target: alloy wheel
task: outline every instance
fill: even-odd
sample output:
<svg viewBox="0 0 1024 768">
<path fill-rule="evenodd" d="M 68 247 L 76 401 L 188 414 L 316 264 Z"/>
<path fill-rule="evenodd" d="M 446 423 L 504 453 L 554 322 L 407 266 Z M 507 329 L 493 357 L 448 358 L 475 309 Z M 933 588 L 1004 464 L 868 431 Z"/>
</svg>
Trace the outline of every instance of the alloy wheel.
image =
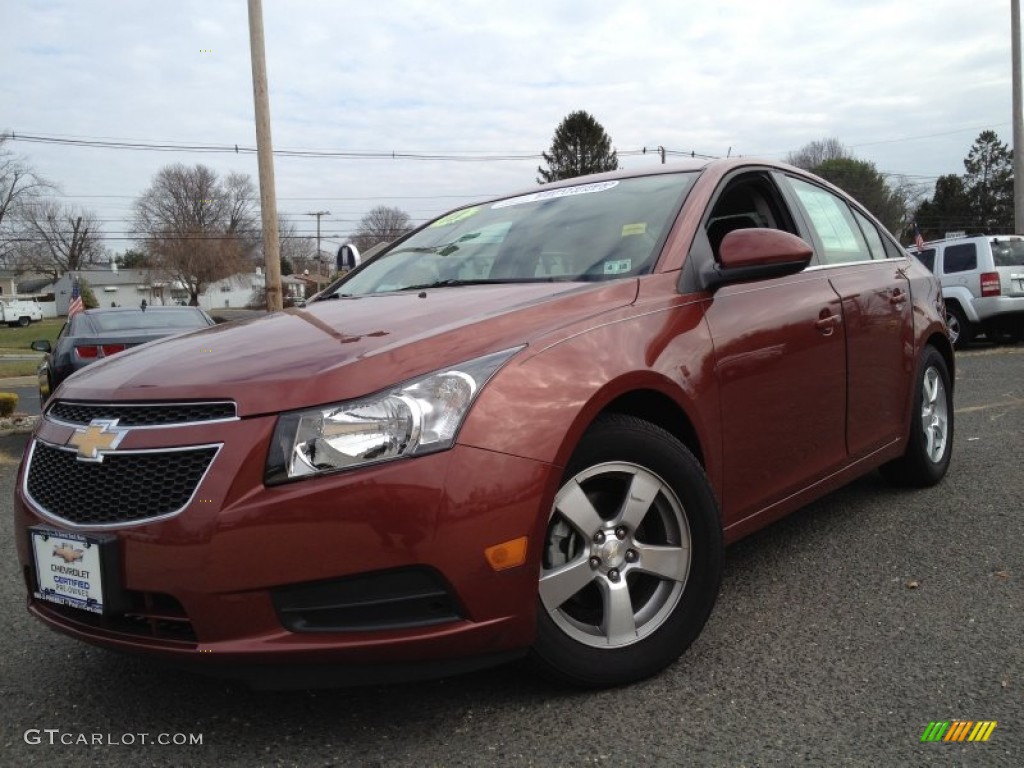
<svg viewBox="0 0 1024 768">
<path fill-rule="evenodd" d="M 573 639 L 594 648 L 612 648 L 632 645 L 659 628 L 672 613 L 685 589 L 691 562 L 691 537 L 685 509 L 672 489 L 660 477 L 640 466 L 622 461 L 594 465 L 571 478 L 557 494 L 546 537 L 540 582 L 540 599 L 557 627 Z"/>
<path fill-rule="evenodd" d="M 922 379 L 921 422 L 925 440 L 925 453 L 930 461 L 937 463 L 944 457 L 948 442 L 949 422 L 948 401 L 942 376 L 935 367 L 929 366 Z"/>
</svg>

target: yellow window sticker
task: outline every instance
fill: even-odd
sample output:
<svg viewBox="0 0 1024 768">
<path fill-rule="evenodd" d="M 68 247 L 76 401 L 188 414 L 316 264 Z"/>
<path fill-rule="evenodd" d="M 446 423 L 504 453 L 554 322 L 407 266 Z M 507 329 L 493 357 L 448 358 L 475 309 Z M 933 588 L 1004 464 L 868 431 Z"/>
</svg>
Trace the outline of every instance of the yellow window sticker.
<svg viewBox="0 0 1024 768">
<path fill-rule="evenodd" d="M 622 226 L 621 236 L 626 237 L 632 235 L 640 235 L 646 233 L 646 223 L 634 223 L 632 224 L 627 224 Z"/>
<path fill-rule="evenodd" d="M 477 214 L 480 209 L 478 205 L 473 207 L 456 211 L 445 216 L 430 225 L 431 228 L 438 227 L 447 226 L 463 220 Z"/>
</svg>

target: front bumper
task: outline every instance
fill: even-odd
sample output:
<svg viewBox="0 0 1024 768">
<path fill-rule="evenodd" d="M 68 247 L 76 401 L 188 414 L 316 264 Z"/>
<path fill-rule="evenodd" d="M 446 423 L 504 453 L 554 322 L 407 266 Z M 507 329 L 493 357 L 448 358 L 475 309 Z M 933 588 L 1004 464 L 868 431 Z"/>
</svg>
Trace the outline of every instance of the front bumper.
<svg viewBox="0 0 1024 768">
<path fill-rule="evenodd" d="M 174 663 L 229 674 L 281 664 L 383 665 L 396 670 L 411 663 L 473 665 L 472 658 L 503 659 L 533 643 L 540 536 L 558 473 L 548 464 L 459 445 L 445 452 L 267 488 L 261 483 L 274 418 L 265 417 L 177 428 L 130 430 L 117 450 L 137 451 L 218 443 L 222 447 L 186 506 L 180 512 L 150 521 L 78 526 L 45 513 L 27 492 L 27 460 L 20 469 L 14 507 L 19 557 L 28 591 L 30 612 L 51 626 L 77 638 L 116 650 L 153 655 Z M 37 525 L 83 533 L 115 534 L 123 570 L 121 584 L 132 606 L 126 615 L 96 616 L 37 599 L 28 528 Z M 521 536 L 530 537 L 525 565 L 495 572 L 485 558 L 484 549 Z M 55 446 L 65 446 L 75 428 L 44 419 L 33 439 Z"/>
</svg>

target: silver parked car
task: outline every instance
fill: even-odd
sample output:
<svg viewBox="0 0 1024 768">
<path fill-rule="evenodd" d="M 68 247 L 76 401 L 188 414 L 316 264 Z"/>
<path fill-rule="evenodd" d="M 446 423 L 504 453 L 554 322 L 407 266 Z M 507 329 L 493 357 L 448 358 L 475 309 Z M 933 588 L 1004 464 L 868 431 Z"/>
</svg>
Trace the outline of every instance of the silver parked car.
<svg viewBox="0 0 1024 768">
<path fill-rule="evenodd" d="M 926 243 L 924 249 L 914 253 L 941 281 L 946 308 L 950 337 L 958 348 L 967 344 L 980 332 L 993 341 L 1006 337 L 1016 340 L 1024 339 L 1024 236 L 978 236 L 952 238 Z"/>
</svg>

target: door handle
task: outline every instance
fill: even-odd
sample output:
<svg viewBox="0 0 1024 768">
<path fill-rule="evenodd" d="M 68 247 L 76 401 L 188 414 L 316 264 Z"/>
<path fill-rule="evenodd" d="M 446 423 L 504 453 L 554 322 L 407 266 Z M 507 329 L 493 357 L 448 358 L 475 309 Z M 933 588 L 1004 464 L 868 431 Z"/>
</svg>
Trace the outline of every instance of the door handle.
<svg viewBox="0 0 1024 768">
<path fill-rule="evenodd" d="M 907 296 L 901 289 L 895 289 L 889 299 L 889 304 L 900 307 L 906 302 Z"/>
<path fill-rule="evenodd" d="M 826 315 L 815 321 L 815 328 L 827 336 L 832 334 L 835 328 L 839 326 L 841 322 L 841 317 L 838 315 Z"/>
</svg>

